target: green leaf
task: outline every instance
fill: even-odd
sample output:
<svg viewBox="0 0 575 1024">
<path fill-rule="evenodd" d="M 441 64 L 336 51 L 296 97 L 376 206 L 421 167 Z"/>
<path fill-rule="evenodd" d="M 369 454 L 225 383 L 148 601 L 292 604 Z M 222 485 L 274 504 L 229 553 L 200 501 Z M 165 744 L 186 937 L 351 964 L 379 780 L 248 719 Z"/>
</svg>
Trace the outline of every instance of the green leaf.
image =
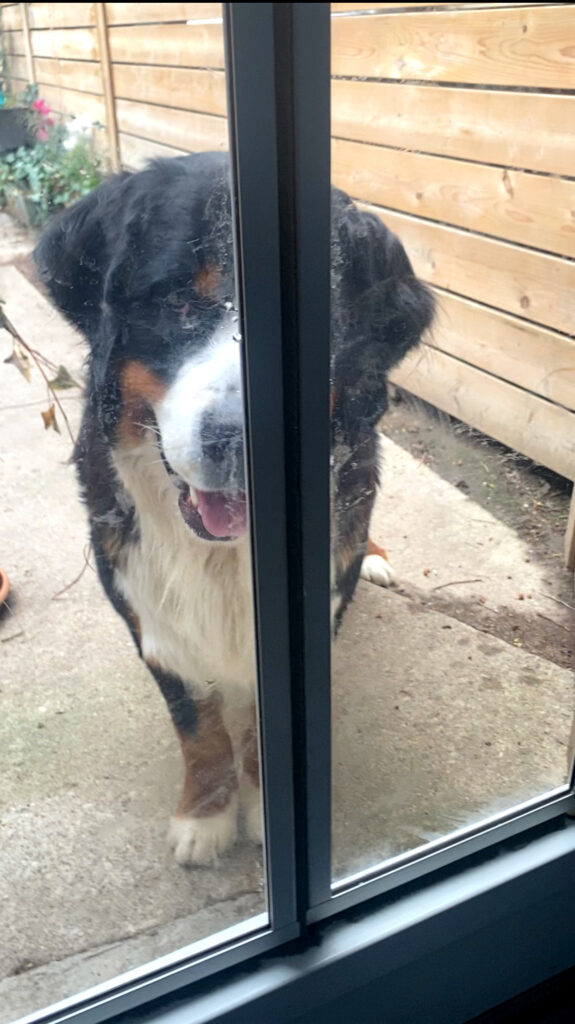
<svg viewBox="0 0 575 1024">
<path fill-rule="evenodd" d="M 58 368 L 57 373 L 53 380 L 49 381 L 50 387 L 56 390 L 63 390 L 80 386 L 74 379 L 64 365 L 59 365 Z"/>
</svg>

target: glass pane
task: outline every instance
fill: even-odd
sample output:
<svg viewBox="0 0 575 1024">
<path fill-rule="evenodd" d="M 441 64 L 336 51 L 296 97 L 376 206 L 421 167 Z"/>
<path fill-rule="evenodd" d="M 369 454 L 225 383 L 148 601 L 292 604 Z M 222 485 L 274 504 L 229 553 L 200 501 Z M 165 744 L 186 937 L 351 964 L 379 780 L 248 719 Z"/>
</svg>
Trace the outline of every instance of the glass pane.
<svg viewBox="0 0 575 1024">
<path fill-rule="evenodd" d="M 406 5 L 387 12 L 369 5 L 332 6 L 332 179 L 338 189 L 333 204 L 332 413 L 333 447 L 333 606 L 340 611 L 354 594 L 333 646 L 333 880 L 339 880 L 567 785 L 572 711 L 574 518 L 569 516 L 575 422 L 573 233 L 568 225 L 575 192 L 564 125 L 575 101 L 560 42 L 575 31 L 575 5 L 501 8 L 497 5 Z M 566 533 L 571 570 L 565 568 Z"/>
<path fill-rule="evenodd" d="M 12 585 L 0 615 L 2 669 L 0 902 L 1 918 L 0 1021 L 7 1022 L 173 953 L 204 939 L 205 946 L 268 921 L 262 850 L 250 546 L 243 445 L 242 344 L 235 300 L 221 6 L 216 4 L 13 4 L 2 8 L 2 45 L 6 55 L 0 113 L 1 237 L 0 295 L 6 320 L 0 333 L 2 389 L 2 574 Z M 97 185 L 115 161 L 130 174 Z M 36 268 L 30 255 L 41 235 Z M 27 8 L 29 37 L 21 20 Z"/>
</svg>

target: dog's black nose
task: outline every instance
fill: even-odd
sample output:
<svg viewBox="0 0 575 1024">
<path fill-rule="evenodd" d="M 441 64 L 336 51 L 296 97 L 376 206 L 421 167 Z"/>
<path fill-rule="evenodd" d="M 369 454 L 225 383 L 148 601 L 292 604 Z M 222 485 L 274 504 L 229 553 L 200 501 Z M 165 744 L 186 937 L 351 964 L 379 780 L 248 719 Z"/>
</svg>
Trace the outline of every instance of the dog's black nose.
<svg viewBox="0 0 575 1024">
<path fill-rule="evenodd" d="M 212 413 L 204 417 L 201 433 L 202 443 L 202 452 L 204 457 L 215 463 L 219 463 L 230 458 L 241 456 L 243 452 L 243 430 L 240 424 L 232 422 L 218 421 Z"/>
<path fill-rule="evenodd" d="M 228 491 L 245 488 L 244 451 L 244 441 L 243 426 L 235 416 L 230 418 L 221 418 L 211 411 L 203 416 L 201 432 L 202 472 L 212 489 Z"/>
</svg>

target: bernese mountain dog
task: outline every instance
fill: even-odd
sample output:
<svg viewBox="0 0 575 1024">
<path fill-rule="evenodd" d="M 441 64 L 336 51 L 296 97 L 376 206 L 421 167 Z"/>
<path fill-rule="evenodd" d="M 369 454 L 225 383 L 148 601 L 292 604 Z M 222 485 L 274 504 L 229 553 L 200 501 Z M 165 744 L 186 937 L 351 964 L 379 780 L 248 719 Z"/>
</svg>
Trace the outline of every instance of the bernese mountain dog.
<svg viewBox="0 0 575 1024">
<path fill-rule="evenodd" d="M 229 159 L 223 153 L 203 153 L 154 162 L 141 172 L 115 175 L 52 222 L 34 253 L 40 274 L 57 307 L 84 334 L 89 346 L 85 408 L 74 458 L 87 512 L 97 569 L 106 594 L 131 631 L 135 643 L 166 700 L 182 747 L 186 782 L 168 834 L 178 863 L 208 865 L 235 843 L 240 804 L 248 837 L 259 842 L 262 834 L 257 727 L 254 706 L 256 676 L 249 537 L 244 461 L 240 326 L 235 301 Z M 355 588 L 367 552 L 364 574 L 385 583 L 387 569 L 378 549 L 366 552 L 369 522 L 378 482 L 378 422 L 386 408 L 386 373 L 418 341 L 433 317 L 433 297 L 415 276 L 401 243 L 375 216 L 360 211 L 344 193 L 332 190 L 332 611 L 335 629 Z"/>
</svg>

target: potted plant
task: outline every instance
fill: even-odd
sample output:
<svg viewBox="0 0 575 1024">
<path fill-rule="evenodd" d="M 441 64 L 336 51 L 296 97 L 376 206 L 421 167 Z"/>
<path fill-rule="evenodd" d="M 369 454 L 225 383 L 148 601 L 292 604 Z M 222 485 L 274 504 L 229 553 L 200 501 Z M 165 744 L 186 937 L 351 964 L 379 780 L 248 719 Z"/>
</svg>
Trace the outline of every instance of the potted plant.
<svg viewBox="0 0 575 1024">
<path fill-rule="evenodd" d="M 36 128 L 37 141 L 31 146 L 22 146 L 0 158 L 0 201 L 16 219 L 30 227 L 43 223 L 51 213 L 85 195 L 100 183 L 103 173 L 101 160 L 95 155 L 90 128 L 82 118 L 76 118 L 67 124 L 54 122 L 49 116 L 49 108 L 40 99 L 33 102 L 34 111 L 40 118 Z"/>
<path fill-rule="evenodd" d="M 11 95 L 7 85 L 5 70 L 5 54 L 0 49 L 0 156 L 22 146 L 33 145 L 35 141 L 34 132 L 34 127 L 30 119 L 30 110 L 32 102 L 37 99 L 37 86 L 27 86 L 21 96 L 17 98 Z"/>
<path fill-rule="evenodd" d="M 33 134 L 29 127 L 28 120 L 29 110 L 25 107 L 14 106 L 9 103 L 5 103 L 0 108 L 0 156 L 20 147 L 33 144 L 34 140 Z"/>
</svg>

